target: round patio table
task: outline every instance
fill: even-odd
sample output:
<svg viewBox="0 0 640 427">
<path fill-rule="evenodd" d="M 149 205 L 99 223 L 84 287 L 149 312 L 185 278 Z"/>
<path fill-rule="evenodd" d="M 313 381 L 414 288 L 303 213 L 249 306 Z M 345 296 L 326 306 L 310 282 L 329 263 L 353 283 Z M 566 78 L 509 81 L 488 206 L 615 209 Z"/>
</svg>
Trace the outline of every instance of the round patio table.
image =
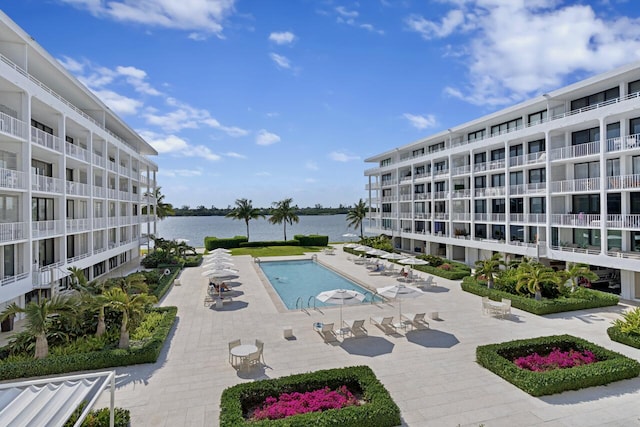
<svg viewBox="0 0 640 427">
<path fill-rule="evenodd" d="M 249 356 L 250 354 L 254 353 L 259 350 L 258 349 L 255 345 L 251 344 L 242 344 L 244 345 L 237 346 L 231 349 L 231 354 L 234 356 L 242 358 Z"/>
</svg>

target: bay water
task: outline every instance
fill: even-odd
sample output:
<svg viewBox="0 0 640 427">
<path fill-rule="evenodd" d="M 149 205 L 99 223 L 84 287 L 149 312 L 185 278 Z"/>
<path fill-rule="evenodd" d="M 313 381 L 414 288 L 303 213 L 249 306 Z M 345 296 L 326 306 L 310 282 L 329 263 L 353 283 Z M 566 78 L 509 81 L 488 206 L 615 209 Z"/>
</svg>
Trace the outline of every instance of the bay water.
<svg viewBox="0 0 640 427">
<path fill-rule="evenodd" d="M 221 216 L 183 216 L 179 217 L 168 217 L 157 222 L 157 236 L 168 240 L 179 239 L 186 239 L 189 245 L 195 247 L 204 247 L 204 237 L 213 236 L 220 238 L 226 238 L 236 236 L 246 236 L 246 223 L 242 220 L 235 220 Z M 287 239 L 293 239 L 294 235 L 299 234 L 307 235 L 312 234 L 329 235 L 329 242 L 341 242 L 359 240 L 358 237 L 346 237 L 342 235 L 350 233 L 359 235 L 359 231 L 348 227 L 346 214 L 335 215 L 299 216 L 299 223 L 287 224 Z M 266 219 L 249 220 L 250 241 L 283 240 L 283 224 L 272 224 Z"/>
</svg>

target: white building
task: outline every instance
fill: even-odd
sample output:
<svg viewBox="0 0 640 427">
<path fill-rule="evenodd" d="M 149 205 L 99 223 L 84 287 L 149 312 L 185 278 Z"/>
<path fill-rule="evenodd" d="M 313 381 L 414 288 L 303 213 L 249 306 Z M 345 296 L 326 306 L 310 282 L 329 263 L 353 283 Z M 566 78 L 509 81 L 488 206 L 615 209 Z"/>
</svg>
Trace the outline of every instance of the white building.
<svg viewBox="0 0 640 427">
<path fill-rule="evenodd" d="M 582 262 L 590 265 L 602 278 L 593 286 L 618 293 L 625 299 L 640 299 L 640 63 L 635 63 L 563 88 L 425 138 L 366 159 L 376 166 L 365 171 L 371 211 L 367 231 L 392 236 L 395 246 L 404 250 L 438 255 L 470 264 L 489 257 L 495 252 L 541 259 L 545 263 L 562 268 L 565 262 Z"/>
<path fill-rule="evenodd" d="M 143 205 L 156 203 L 145 193 L 154 192 L 157 167 L 147 156 L 158 155 L 156 151 L 9 18 L 0 11 L 0 309 L 13 301 L 22 306 L 39 295 L 48 295 L 66 284 L 67 268 L 73 266 L 82 269 L 88 279 L 97 278 L 124 263 L 138 258 L 142 234 L 155 225 L 155 218 L 141 215 Z"/>
</svg>

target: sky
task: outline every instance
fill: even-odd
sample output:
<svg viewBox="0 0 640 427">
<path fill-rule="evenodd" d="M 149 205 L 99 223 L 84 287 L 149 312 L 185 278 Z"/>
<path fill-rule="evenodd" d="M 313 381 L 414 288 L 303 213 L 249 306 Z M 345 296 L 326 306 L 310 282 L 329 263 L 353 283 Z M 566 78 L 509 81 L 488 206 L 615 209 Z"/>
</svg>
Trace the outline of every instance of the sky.
<svg viewBox="0 0 640 427">
<path fill-rule="evenodd" d="M 157 150 L 158 180 L 166 201 L 177 207 L 228 207 L 240 198 L 251 199 L 255 207 L 269 207 L 274 202 L 290 197 L 299 207 L 351 205 L 366 197 L 364 170 L 375 166 L 364 159 L 577 81 L 640 59 L 640 8 L 635 0 L 371 0 L 349 1 L 327 0 L 22 0 L 0 2 L 2 10 Z"/>
</svg>

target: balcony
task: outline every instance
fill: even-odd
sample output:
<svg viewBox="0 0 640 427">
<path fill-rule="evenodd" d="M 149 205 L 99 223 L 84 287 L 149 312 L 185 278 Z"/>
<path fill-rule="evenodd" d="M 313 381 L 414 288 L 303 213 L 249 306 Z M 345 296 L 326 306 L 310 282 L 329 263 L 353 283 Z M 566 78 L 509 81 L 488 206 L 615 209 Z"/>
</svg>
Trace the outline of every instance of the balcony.
<svg viewBox="0 0 640 427">
<path fill-rule="evenodd" d="M 504 223 L 506 220 L 506 214 L 502 213 L 489 214 L 487 213 L 478 213 L 474 214 L 474 216 L 475 221 L 488 222 L 500 222 Z"/>
<path fill-rule="evenodd" d="M 116 227 L 118 224 L 118 218 L 114 216 L 109 216 L 107 219 L 107 226 L 110 227 Z"/>
<path fill-rule="evenodd" d="M 119 225 L 122 226 L 130 225 L 132 222 L 132 217 L 130 216 L 120 216 L 119 219 Z"/>
<path fill-rule="evenodd" d="M 427 220 L 432 218 L 431 213 L 415 213 L 413 218 L 417 220 Z"/>
<path fill-rule="evenodd" d="M 560 181 L 555 181 L 551 183 L 551 193 L 568 193 L 583 192 L 596 191 L 600 190 L 600 180 L 599 176 L 594 178 L 587 178 L 570 180 Z"/>
<path fill-rule="evenodd" d="M 402 201 L 411 201 L 412 199 L 412 195 L 410 194 L 402 194 L 399 196 L 399 200 Z"/>
<path fill-rule="evenodd" d="M 122 176 L 126 176 L 127 178 L 130 174 L 130 172 L 127 166 L 123 165 L 120 165 L 119 168 L 119 174 Z"/>
<path fill-rule="evenodd" d="M 410 175 L 406 176 L 404 176 L 400 178 L 400 182 L 403 183 L 407 183 L 411 182 L 412 178 L 412 176 Z"/>
<path fill-rule="evenodd" d="M 62 139 L 58 137 L 43 131 L 34 127 L 31 127 L 31 141 L 43 147 L 62 153 Z"/>
<path fill-rule="evenodd" d="M 75 233 L 87 231 L 91 229 L 91 219 L 85 218 L 79 219 L 66 219 L 66 233 Z"/>
<path fill-rule="evenodd" d="M 75 257 L 67 258 L 66 262 L 68 263 L 68 264 L 79 261 L 92 255 L 92 253 L 90 252 L 86 252 L 86 253 L 74 256 Z"/>
<path fill-rule="evenodd" d="M 636 189 L 640 188 L 640 174 L 636 174 L 634 175 L 610 176 L 607 177 L 607 189 Z"/>
<path fill-rule="evenodd" d="M 117 190 L 113 188 L 107 188 L 107 197 L 111 199 L 117 199 Z"/>
<path fill-rule="evenodd" d="M 471 165 L 464 165 L 460 166 L 457 166 L 452 168 L 451 173 L 452 176 L 456 176 L 465 174 L 469 174 L 471 171 Z"/>
<path fill-rule="evenodd" d="M 555 149 L 550 151 L 550 159 L 553 161 L 566 159 L 570 159 L 588 156 L 596 155 L 600 153 L 600 141 L 594 141 L 592 142 Z"/>
<path fill-rule="evenodd" d="M 89 152 L 85 149 L 77 145 L 69 143 L 70 142 L 65 142 L 65 151 L 68 156 L 85 162 L 89 162 Z"/>
<path fill-rule="evenodd" d="M 543 194 L 546 190 L 546 183 L 535 183 L 514 185 L 510 186 L 509 189 L 510 195 L 525 195 L 525 194 L 529 195 L 533 193 Z"/>
<path fill-rule="evenodd" d="M 113 161 L 111 161 L 111 160 L 107 162 L 108 170 L 116 173 L 118 172 L 118 168 L 117 164 Z"/>
<path fill-rule="evenodd" d="M 624 137 L 620 137 L 607 139 L 606 143 L 607 145 L 607 152 L 615 152 L 633 149 L 640 148 L 640 134 L 635 134 Z"/>
<path fill-rule="evenodd" d="M 493 170 L 502 169 L 504 168 L 506 163 L 505 160 L 506 159 L 497 159 L 499 160 L 495 160 L 488 162 L 488 170 Z"/>
<path fill-rule="evenodd" d="M 66 181 L 66 191 L 67 195 L 83 196 L 88 197 L 89 195 L 89 187 L 87 184 L 78 182 L 72 182 Z"/>
<path fill-rule="evenodd" d="M 365 185 L 365 190 L 376 190 L 380 188 L 380 184 L 376 182 L 373 183 Z M 147 182 L 147 180 L 145 176 L 144 175 L 140 176 L 142 177 L 141 182 L 144 184 L 148 183 Z"/>
<path fill-rule="evenodd" d="M 93 197 L 98 198 L 102 198 L 106 197 L 106 188 L 98 186 L 93 186 Z"/>
<path fill-rule="evenodd" d="M 450 171 L 449 170 L 449 169 L 437 169 L 433 171 L 433 176 L 435 177 L 437 176 L 448 175 Z"/>
<path fill-rule="evenodd" d="M 97 217 L 93 218 L 93 228 L 96 229 L 106 228 L 107 226 L 107 219 L 104 217 Z"/>
<path fill-rule="evenodd" d="M 14 283 L 28 278 L 30 274 L 29 272 L 24 272 L 11 276 L 5 276 L 0 279 L 0 287 Z"/>
<path fill-rule="evenodd" d="M 105 168 L 106 166 L 106 159 L 101 155 L 97 153 L 92 153 L 92 163 L 96 166 L 100 166 L 98 167 Z"/>
<path fill-rule="evenodd" d="M 28 238 L 28 230 L 26 222 L 17 222 L 13 223 L 0 223 L 0 243 L 9 242 L 19 240 L 23 240 Z"/>
<path fill-rule="evenodd" d="M 125 191 L 119 191 L 119 199 L 122 200 L 131 200 L 131 196 L 129 192 Z"/>
<path fill-rule="evenodd" d="M 411 219 L 413 216 L 414 215 L 410 212 L 403 212 L 399 213 L 399 218 L 404 219 Z"/>
<path fill-rule="evenodd" d="M 426 200 L 431 199 L 431 193 L 414 193 L 414 200 Z"/>
<path fill-rule="evenodd" d="M 388 186 L 392 186 L 397 184 L 398 182 L 397 180 L 393 179 L 389 179 L 381 181 L 381 186 L 383 187 Z"/>
<path fill-rule="evenodd" d="M 467 198 L 471 197 L 471 190 L 469 189 L 463 189 L 459 190 L 456 190 L 452 192 L 452 196 L 454 199 L 457 198 Z"/>
<path fill-rule="evenodd" d="M 32 236 L 35 240 L 35 238 L 43 238 L 50 237 L 62 234 L 64 225 L 62 220 L 49 220 L 45 221 L 32 221 Z"/>
<path fill-rule="evenodd" d="M 437 221 L 449 220 L 449 213 L 439 212 L 437 212 L 433 214 L 433 219 Z"/>
<path fill-rule="evenodd" d="M 433 195 L 434 199 L 447 199 L 449 195 L 449 192 L 447 191 L 436 191 L 438 192 L 434 192 Z"/>
<path fill-rule="evenodd" d="M 26 190 L 27 188 L 26 176 L 24 172 L 8 169 L 0 168 L 0 187 L 2 188 L 22 190 Z"/>
<path fill-rule="evenodd" d="M 490 197 L 505 196 L 506 194 L 506 187 L 502 186 L 502 187 L 483 188 L 477 189 L 475 191 L 475 196 L 478 197 Z"/>
<path fill-rule="evenodd" d="M 27 139 L 28 133 L 28 127 L 26 123 L 22 121 L 8 115 L 4 113 L 0 113 L 0 132 L 14 136 L 21 139 Z"/>
<path fill-rule="evenodd" d="M 469 213 L 452 213 L 451 215 L 451 219 L 454 221 L 471 221 L 471 214 Z"/>
<path fill-rule="evenodd" d="M 32 191 L 40 192 L 55 193 L 59 194 L 63 193 L 64 185 L 64 181 L 60 179 L 46 176 L 33 174 L 32 177 Z"/>
<path fill-rule="evenodd" d="M 381 198 L 382 202 L 385 203 L 395 202 L 399 199 L 395 196 L 385 196 Z"/>
</svg>

